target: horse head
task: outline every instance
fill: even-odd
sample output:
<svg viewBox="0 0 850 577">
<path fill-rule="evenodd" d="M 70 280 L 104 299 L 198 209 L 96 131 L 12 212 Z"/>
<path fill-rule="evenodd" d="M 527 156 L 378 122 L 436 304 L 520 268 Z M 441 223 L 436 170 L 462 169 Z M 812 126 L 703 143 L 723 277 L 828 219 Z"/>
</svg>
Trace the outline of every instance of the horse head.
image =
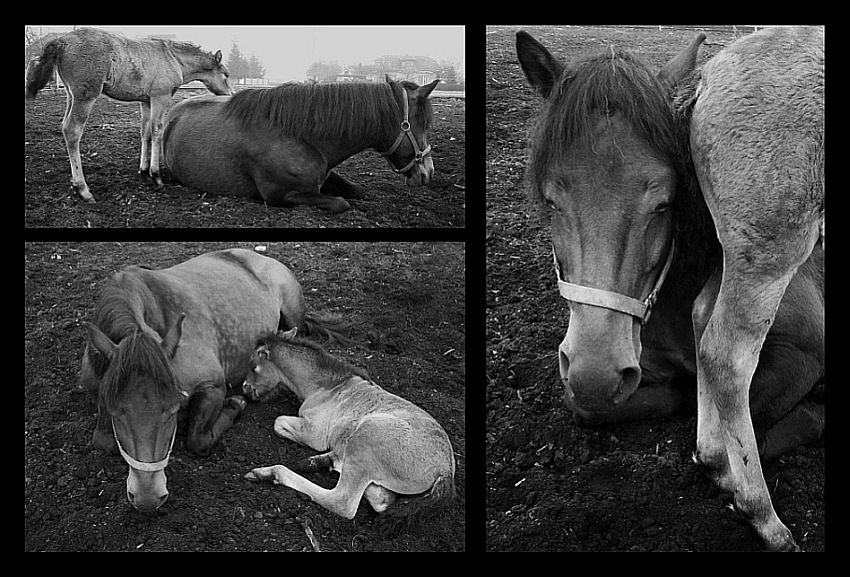
<svg viewBox="0 0 850 577">
<path fill-rule="evenodd" d="M 526 77 L 546 101 L 530 138 L 527 177 L 532 196 L 548 212 L 559 291 L 569 301 L 570 319 L 566 335 L 559 347 L 559 363 L 567 405 L 575 412 L 610 412 L 619 406 L 636 390 L 641 380 L 641 334 L 673 256 L 673 206 L 687 160 L 687 138 L 673 114 L 668 89 L 692 72 L 702 35 L 655 75 L 628 54 L 612 49 L 603 54 L 566 67 L 526 32 L 517 33 L 517 54 Z"/>
<path fill-rule="evenodd" d="M 437 79 L 421 87 L 409 82 L 399 83 L 403 92 L 401 103 L 402 114 L 398 133 L 393 144 L 387 151 L 382 153 L 389 161 L 394 171 L 405 176 L 407 186 L 413 187 L 426 185 L 433 176 L 434 166 L 430 152 L 431 148 L 427 141 L 427 133 L 433 121 L 433 112 L 428 96 L 441 81 Z M 387 77 L 387 81 L 392 87 L 394 83 Z"/>
<path fill-rule="evenodd" d="M 94 324 L 85 323 L 88 333 L 88 347 L 95 350 L 107 360 L 108 365 L 103 376 L 99 401 L 111 420 L 114 437 L 119 451 L 129 466 L 127 482 L 127 499 L 138 511 L 151 512 L 160 507 L 168 497 L 165 471 L 171 452 L 177 428 L 177 412 L 184 397 L 178 388 L 169 364 L 175 353 L 180 341 L 185 314 L 181 314 L 163 339 L 146 327 L 137 330 L 116 344 Z"/>
</svg>

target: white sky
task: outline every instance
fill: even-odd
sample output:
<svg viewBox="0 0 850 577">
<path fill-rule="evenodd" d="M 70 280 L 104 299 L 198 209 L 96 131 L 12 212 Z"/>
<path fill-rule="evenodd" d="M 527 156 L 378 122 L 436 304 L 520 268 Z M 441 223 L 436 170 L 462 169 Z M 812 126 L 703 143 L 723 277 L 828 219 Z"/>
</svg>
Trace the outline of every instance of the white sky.
<svg viewBox="0 0 850 577">
<path fill-rule="evenodd" d="M 254 53 L 266 69 L 268 78 L 278 81 L 304 80 L 310 64 L 316 61 L 338 61 L 342 66 L 359 63 L 367 64 L 384 54 L 428 56 L 439 62 L 453 62 L 459 74 L 465 75 L 465 43 L 463 26 L 404 27 L 376 26 L 372 27 L 252 26 L 231 27 L 227 26 L 114 26 L 86 25 L 96 28 L 122 33 L 131 39 L 152 34 L 176 34 L 178 40 L 192 42 L 211 52 L 221 50 L 226 60 L 234 40 L 247 59 Z M 39 33 L 72 31 L 74 26 L 31 26 Z"/>
</svg>

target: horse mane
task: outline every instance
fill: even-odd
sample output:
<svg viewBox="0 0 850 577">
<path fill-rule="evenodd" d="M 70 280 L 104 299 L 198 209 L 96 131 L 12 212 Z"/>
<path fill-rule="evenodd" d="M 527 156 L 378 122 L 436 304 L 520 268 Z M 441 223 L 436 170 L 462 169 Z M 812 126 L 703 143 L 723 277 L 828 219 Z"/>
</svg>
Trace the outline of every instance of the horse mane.
<svg viewBox="0 0 850 577">
<path fill-rule="evenodd" d="M 690 116 L 681 106 L 675 108 L 674 101 L 683 102 L 688 96 L 677 92 L 684 89 L 679 85 L 671 91 L 664 87 L 647 65 L 627 52 L 610 47 L 607 51 L 569 66 L 554 87 L 542 110 L 533 121 L 529 136 L 530 150 L 526 179 L 533 203 L 540 207 L 546 205 L 542 192 L 548 168 L 558 162 L 573 146 L 593 146 L 591 139 L 596 115 L 612 116 L 617 113 L 675 172 L 677 189 L 672 205 L 678 254 L 687 261 L 685 270 L 702 272 L 713 267 L 719 251 L 713 221 L 706 205 L 695 174 L 689 146 Z"/>
<path fill-rule="evenodd" d="M 154 393 L 164 399 L 179 398 L 179 389 L 169 363 L 162 348 L 160 340 L 155 337 L 151 328 L 140 324 L 136 310 L 143 310 L 146 317 L 151 314 L 147 309 L 154 306 L 153 295 L 137 275 L 125 271 L 117 274 L 104 289 L 92 322 L 118 346 L 111 359 L 107 359 L 91 347 L 89 356 L 94 372 L 100 379 L 99 395 L 108 411 L 114 411 L 120 407 L 131 383 L 136 382 L 132 377 L 142 375 L 148 377 L 154 384 Z"/>
<path fill-rule="evenodd" d="M 313 352 L 317 370 L 325 374 L 337 377 L 336 382 L 340 382 L 354 376 L 359 376 L 371 382 L 371 379 L 366 371 L 334 356 L 326 351 L 320 344 L 310 339 L 297 336 L 281 336 L 284 334 L 275 332 L 260 338 L 258 342 L 258 346 L 266 345 L 269 349 L 288 348 L 306 348 Z"/>
<path fill-rule="evenodd" d="M 363 138 L 373 141 L 387 140 L 398 131 L 401 120 L 400 88 L 417 87 L 411 83 L 367 83 L 305 84 L 293 82 L 267 89 L 255 89 L 241 91 L 232 96 L 226 107 L 226 115 L 248 126 L 262 126 L 308 140 L 331 140 Z M 425 118 L 430 122 L 432 112 Z"/>
</svg>

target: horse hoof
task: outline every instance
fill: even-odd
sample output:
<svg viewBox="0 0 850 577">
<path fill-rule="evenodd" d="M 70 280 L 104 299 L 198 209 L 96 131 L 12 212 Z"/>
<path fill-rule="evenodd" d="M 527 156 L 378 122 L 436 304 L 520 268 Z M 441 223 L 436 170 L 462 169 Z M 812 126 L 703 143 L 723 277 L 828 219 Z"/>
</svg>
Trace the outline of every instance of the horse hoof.
<svg viewBox="0 0 850 577">
<path fill-rule="evenodd" d="M 241 412 L 247 407 L 248 402 L 243 396 L 239 395 L 235 395 L 228 398 L 228 402 L 236 408 Z"/>
</svg>

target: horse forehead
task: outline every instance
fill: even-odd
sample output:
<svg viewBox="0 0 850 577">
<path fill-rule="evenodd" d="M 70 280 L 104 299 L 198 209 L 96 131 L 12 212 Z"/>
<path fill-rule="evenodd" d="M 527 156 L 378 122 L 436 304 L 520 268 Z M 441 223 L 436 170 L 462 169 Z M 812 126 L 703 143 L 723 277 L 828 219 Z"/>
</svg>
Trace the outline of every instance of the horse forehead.
<svg viewBox="0 0 850 577">
<path fill-rule="evenodd" d="M 563 157 L 551 168 L 549 181 L 556 186 L 565 185 L 579 193 L 589 190 L 595 195 L 603 192 L 607 194 L 632 193 L 631 186 L 653 181 L 663 184 L 673 178 L 673 169 L 665 159 L 622 120 L 616 117 L 600 117 L 593 131 L 564 149 Z M 594 197 L 590 199 L 597 202 L 598 198 Z"/>
</svg>

